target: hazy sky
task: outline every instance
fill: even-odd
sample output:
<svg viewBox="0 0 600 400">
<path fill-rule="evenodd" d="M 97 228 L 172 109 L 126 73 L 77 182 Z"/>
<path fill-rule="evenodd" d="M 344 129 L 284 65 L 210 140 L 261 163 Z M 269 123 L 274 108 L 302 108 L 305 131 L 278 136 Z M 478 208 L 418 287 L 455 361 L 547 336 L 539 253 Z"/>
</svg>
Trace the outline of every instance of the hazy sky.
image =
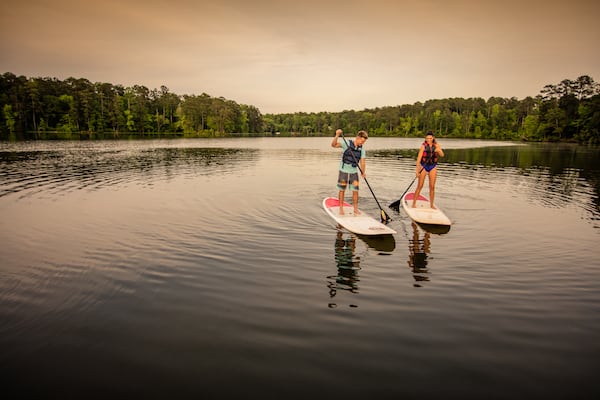
<svg viewBox="0 0 600 400">
<path fill-rule="evenodd" d="M 600 82 L 600 1 L 585 0 L 215 0 L 20 0 L 3 2 L 0 6 L 0 73 L 8 72 L 29 77 L 86 78 L 93 82 L 106 82 L 128 86 L 138 84 L 153 89 L 165 85 L 175 94 L 207 94 L 258 107 L 262 113 L 338 111 L 408 104 L 437 98 L 460 97 L 524 97 L 537 95 L 544 85 L 588 75 Z"/>
</svg>

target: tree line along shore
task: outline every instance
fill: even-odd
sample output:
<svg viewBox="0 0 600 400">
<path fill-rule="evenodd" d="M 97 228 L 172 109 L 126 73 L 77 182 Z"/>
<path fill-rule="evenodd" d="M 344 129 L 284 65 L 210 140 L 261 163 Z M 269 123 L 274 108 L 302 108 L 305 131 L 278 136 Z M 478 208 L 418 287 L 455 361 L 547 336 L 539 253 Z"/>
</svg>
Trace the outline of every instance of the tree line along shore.
<svg viewBox="0 0 600 400">
<path fill-rule="evenodd" d="M 104 139 L 138 137 L 211 137 L 279 135 L 284 136 L 331 136 L 337 126 L 349 132 L 364 129 L 374 136 L 418 137 L 430 129 L 442 137 L 506 140 L 547 141 L 565 141 L 589 144 L 600 144 L 600 85 L 587 75 L 544 86 L 537 95 L 521 99 L 496 97 L 484 98 L 457 98 L 435 99 L 410 104 L 337 112 L 262 114 L 256 106 L 243 104 L 221 97 L 214 97 L 204 93 L 197 95 L 180 95 L 173 93 L 165 86 L 153 90 L 139 84 L 130 87 L 109 83 L 94 83 L 84 78 L 70 78 L 63 80 L 46 77 L 26 77 L 7 72 L 0 76 L 0 140 L 89 139 Z"/>
</svg>

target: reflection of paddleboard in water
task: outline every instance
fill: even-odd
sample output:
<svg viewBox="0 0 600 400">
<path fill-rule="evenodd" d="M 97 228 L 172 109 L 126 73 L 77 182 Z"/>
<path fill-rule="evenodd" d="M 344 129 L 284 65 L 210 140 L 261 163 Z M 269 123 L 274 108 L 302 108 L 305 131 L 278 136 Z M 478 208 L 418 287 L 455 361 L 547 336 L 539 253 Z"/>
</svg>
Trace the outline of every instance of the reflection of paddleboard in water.
<svg viewBox="0 0 600 400">
<path fill-rule="evenodd" d="M 418 227 L 419 226 L 425 231 L 433 234 L 440 235 L 448 233 L 450 231 L 451 227 L 450 225 L 438 225 L 426 224 L 418 223 Z"/>
<path fill-rule="evenodd" d="M 354 214 L 354 207 L 348 203 L 344 202 L 343 207 L 345 215 L 339 215 L 339 201 L 337 198 L 330 197 L 323 199 L 323 206 L 326 212 L 338 223 L 346 229 L 351 232 L 362 235 L 389 235 L 397 232 L 385 225 L 364 213 L 362 210 L 359 215 Z"/>
<path fill-rule="evenodd" d="M 396 244 L 394 236 L 390 234 L 391 235 L 358 235 L 360 239 L 364 241 L 367 245 L 369 247 L 379 252 L 386 252 L 390 253 L 394 251 Z"/>
<path fill-rule="evenodd" d="M 412 205 L 415 193 L 409 192 L 404 195 L 401 202 L 405 211 L 412 220 L 421 224 L 436 225 L 451 226 L 451 221 L 439 208 L 433 209 L 431 208 L 429 199 L 420 194 L 413 209 Z"/>
</svg>

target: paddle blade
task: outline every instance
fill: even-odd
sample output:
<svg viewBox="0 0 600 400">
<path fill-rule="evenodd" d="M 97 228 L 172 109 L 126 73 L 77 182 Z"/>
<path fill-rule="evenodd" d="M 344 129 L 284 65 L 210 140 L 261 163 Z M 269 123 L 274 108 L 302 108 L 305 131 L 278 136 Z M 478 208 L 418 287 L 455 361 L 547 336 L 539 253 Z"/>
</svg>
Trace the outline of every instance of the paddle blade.
<svg viewBox="0 0 600 400">
<path fill-rule="evenodd" d="M 390 220 L 391 222 L 391 218 L 382 208 L 381 210 L 381 222 L 385 224 L 387 224 Z"/>
<path fill-rule="evenodd" d="M 416 179 L 416 175 L 399 199 L 391 203 L 390 202 L 389 208 L 396 210 L 394 211 L 399 211 L 399 209 L 402 199 L 407 192 L 415 181 Z M 419 175 L 422 170 L 422 168 L 419 172 Z"/>
<path fill-rule="evenodd" d="M 402 199 L 399 199 L 389 204 L 389 208 L 393 209 L 394 210 L 398 211 L 400 206 L 401 200 Z"/>
</svg>

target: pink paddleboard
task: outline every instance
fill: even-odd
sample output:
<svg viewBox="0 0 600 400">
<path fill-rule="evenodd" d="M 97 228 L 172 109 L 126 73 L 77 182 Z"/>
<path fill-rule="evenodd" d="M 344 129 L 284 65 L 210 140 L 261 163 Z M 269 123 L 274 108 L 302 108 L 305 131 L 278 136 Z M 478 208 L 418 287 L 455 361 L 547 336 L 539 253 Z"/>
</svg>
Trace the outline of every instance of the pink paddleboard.
<svg viewBox="0 0 600 400">
<path fill-rule="evenodd" d="M 451 226 L 451 220 L 435 205 L 437 209 L 432 209 L 428 198 L 420 194 L 416 202 L 415 208 L 412 207 L 412 203 L 414 198 L 414 192 L 410 192 L 405 194 L 401 202 L 404 209 L 411 219 L 419 223 L 433 225 L 440 225 Z"/>
</svg>

